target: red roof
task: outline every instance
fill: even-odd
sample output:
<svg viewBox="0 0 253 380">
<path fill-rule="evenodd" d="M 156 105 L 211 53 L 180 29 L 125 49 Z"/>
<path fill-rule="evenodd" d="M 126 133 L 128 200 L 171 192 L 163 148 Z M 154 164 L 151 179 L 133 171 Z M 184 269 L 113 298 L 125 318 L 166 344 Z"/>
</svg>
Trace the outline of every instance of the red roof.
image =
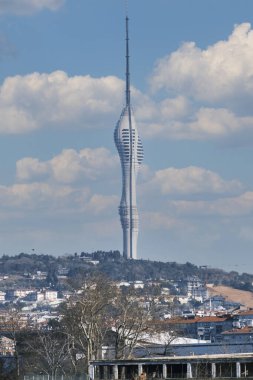
<svg viewBox="0 0 253 380">
<path fill-rule="evenodd" d="M 222 322 L 226 321 L 226 320 L 231 317 L 225 316 L 227 317 L 209 316 L 207 316 L 203 317 L 197 317 L 190 319 L 192 318 L 186 319 L 188 318 L 178 317 L 167 320 L 161 321 L 159 320 L 150 322 L 153 324 L 159 325 L 161 326 L 175 324 L 193 324 L 201 322 L 201 323 Z"/>
<path fill-rule="evenodd" d="M 211 316 L 207 316 L 205 317 L 199 318 L 198 322 L 223 322 L 227 320 L 229 318 L 227 317 L 223 317 Z"/>
<path fill-rule="evenodd" d="M 253 317 L 253 310 L 245 310 L 247 311 L 242 311 L 237 314 L 237 315 L 241 316 L 239 315 L 252 315 Z"/>
<path fill-rule="evenodd" d="M 252 327 L 246 327 L 239 329 L 235 329 L 223 332 L 222 334 L 226 335 L 227 334 L 244 334 L 253 333 L 253 331 Z"/>
</svg>

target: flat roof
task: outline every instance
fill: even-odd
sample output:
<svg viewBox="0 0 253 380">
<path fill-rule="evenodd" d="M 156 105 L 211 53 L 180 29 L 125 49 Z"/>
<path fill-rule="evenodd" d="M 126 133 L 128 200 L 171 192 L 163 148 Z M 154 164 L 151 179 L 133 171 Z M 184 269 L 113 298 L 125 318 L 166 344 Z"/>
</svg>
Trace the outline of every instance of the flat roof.
<svg viewBox="0 0 253 380">
<path fill-rule="evenodd" d="M 127 365 L 150 364 L 176 364 L 178 363 L 183 364 L 189 362 L 216 362 L 232 361 L 232 360 L 240 362 L 252 362 L 253 358 L 253 352 L 251 353 L 216 354 L 204 355 L 178 356 L 169 356 L 141 358 L 123 359 L 114 359 L 110 360 L 108 359 L 94 360 L 90 363 L 96 366 L 105 365 Z"/>
</svg>

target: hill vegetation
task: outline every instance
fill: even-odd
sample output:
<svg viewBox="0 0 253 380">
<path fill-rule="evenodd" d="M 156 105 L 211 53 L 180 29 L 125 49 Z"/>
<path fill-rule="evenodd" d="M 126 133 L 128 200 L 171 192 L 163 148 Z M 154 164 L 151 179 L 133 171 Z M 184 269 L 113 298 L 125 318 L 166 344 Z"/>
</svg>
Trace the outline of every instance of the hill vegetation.
<svg viewBox="0 0 253 380">
<path fill-rule="evenodd" d="M 118 251 L 97 251 L 92 253 L 85 253 L 70 255 L 65 255 L 56 257 L 49 255 L 21 253 L 15 256 L 11 256 L 3 255 L 0 259 L 0 275 L 30 276 L 37 272 L 43 272 L 47 274 L 47 281 L 53 283 L 57 283 L 57 278 L 61 273 L 65 273 L 68 278 L 83 278 L 93 273 L 102 273 L 113 280 L 124 281 L 183 281 L 188 277 L 196 276 L 206 283 L 211 283 L 217 285 L 221 285 L 230 286 L 238 289 L 252 291 L 253 275 L 246 273 L 239 274 L 235 271 L 227 272 L 221 269 L 199 266 L 190 263 L 180 264 L 173 262 L 165 262 L 146 260 L 127 260 L 122 257 Z"/>
</svg>

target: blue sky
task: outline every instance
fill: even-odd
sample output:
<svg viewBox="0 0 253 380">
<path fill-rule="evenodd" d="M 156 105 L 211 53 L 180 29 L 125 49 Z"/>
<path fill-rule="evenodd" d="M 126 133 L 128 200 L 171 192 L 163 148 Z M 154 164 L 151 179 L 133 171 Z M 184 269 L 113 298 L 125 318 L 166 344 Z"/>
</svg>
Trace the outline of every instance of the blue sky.
<svg viewBox="0 0 253 380">
<path fill-rule="evenodd" d="M 140 218 L 139 257 L 167 261 L 190 262 L 244 272 L 253 272 L 253 186 L 252 165 L 253 125 L 253 0 L 137 0 L 129 0 L 132 100 L 137 124 L 144 146 L 145 158 L 138 182 L 138 201 Z M 125 61 L 124 32 L 125 2 L 120 0 L 10 0 L 0 2 L 0 192 L 0 253 L 15 254 L 22 251 L 29 252 L 60 254 L 103 249 L 121 249 L 122 237 L 117 209 L 121 191 L 121 177 L 119 161 L 113 141 L 113 131 L 124 102 L 124 83 Z"/>
</svg>

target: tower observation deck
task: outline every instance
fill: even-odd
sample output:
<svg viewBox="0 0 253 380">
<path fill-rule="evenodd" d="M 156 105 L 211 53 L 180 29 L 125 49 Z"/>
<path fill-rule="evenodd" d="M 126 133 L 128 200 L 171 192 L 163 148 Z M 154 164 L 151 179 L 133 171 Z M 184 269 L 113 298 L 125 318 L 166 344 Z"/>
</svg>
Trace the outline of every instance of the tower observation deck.
<svg viewBox="0 0 253 380">
<path fill-rule="evenodd" d="M 139 167 L 143 159 L 143 150 L 141 140 L 140 140 L 131 105 L 130 94 L 130 83 L 129 54 L 128 18 L 126 16 L 126 104 L 122 111 L 120 118 L 116 125 L 114 136 L 115 143 L 120 157 L 122 173 L 122 195 L 119 208 L 119 212 L 123 233 L 123 257 L 130 259 L 137 259 L 137 245 L 139 222 L 136 199 L 136 181 Z"/>
</svg>

